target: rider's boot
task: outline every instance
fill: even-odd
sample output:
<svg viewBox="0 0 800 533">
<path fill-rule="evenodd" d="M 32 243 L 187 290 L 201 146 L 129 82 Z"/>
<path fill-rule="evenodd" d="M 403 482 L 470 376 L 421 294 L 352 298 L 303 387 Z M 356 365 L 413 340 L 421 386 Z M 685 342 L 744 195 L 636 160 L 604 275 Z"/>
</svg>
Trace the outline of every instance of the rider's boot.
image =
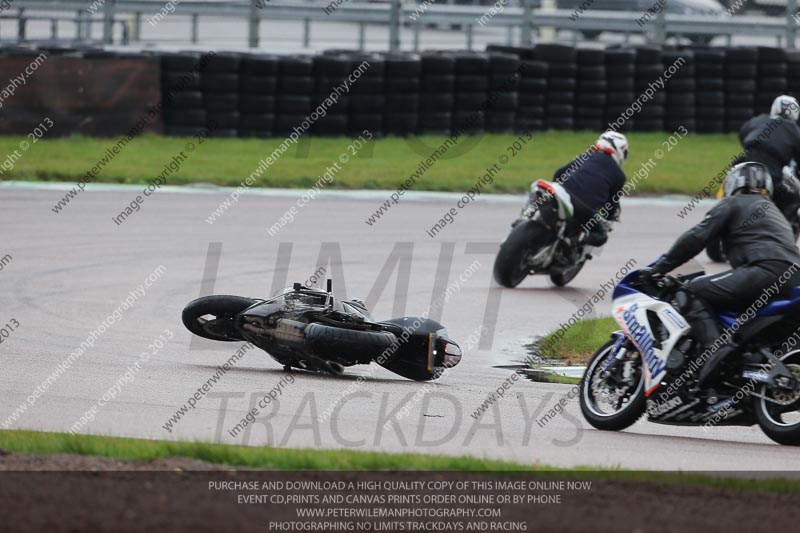
<svg viewBox="0 0 800 533">
<path fill-rule="evenodd" d="M 583 242 L 588 245 L 596 247 L 604 246 L 608 240 L 608 233 L 602 225 L 597 224 L 588 232 L 582 232 L 583 238 Z"/>
<path fill-rule="evenodd" d="M 680 291 L 676 298 L 692 328 L 693 335 L 702 348 L 697 363 L 700 367 L 698 378 L 698 387 L 705 388 L 713 385 L 718 375 L 720 364 L 730 355 L 735 352 L 737 347 L 722 337 L 723 332 L 715 315 L 708 304 L 699 296 Z"/>
</svg>

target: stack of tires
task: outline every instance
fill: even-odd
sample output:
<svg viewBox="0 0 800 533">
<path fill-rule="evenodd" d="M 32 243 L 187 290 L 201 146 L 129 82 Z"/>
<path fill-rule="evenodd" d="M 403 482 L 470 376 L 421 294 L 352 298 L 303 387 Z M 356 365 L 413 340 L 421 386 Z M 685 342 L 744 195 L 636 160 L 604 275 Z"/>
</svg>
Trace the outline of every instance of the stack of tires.
<svg viewBox="0 0 800 533">
<path fill-rule="evenodd" d="M 418 119 L 418 130 L 419 134 L 444 135 L 449 135 L 452 128 L 455 97 L 455 60 L 451 55 L 436 53 L 424 53 L 420 59 L 421 72 L 420 79 L 419 110 Z"/>
<path fill-rule="evenodd" d="M 325 105 L 325 114 L 317 119 L 312 127 L 312 131 L 315 135 L 326 136 L 342 136 L 347 134 L 348 126 L 348 113 L 349 95 L 341 89 L 336 92 L 336 88 L 341 86 L 353 70 L 352 60 L 347 55 L 319 55 L 313 58 L 314 94 L 312 98 L 312 108 L 316 109 L 320 105 Z"/>
<path fill-rule="evenodd" d="M 763 112 L 769 112 L 772 103 L 776 97 L 786 93 L 788 88 L 787 77 L 787 58 L 785 50 L 777 48 L 763 47 L 758 47 L 758 83 L 756 99 L 756 110 Z"/>
<path fill-rule="evenodd" d="M 674 50 L 663 50 L 662 59 L 665 73 L 667 101 L 664 128 L 667 132 L 674 132 L 683 127 L 689 132 L 694 133 L 698 130 L 695 115 L 695 76 L 694 55 L 691 50 L 678 51 Z"/>
<path fill-rule="evenodd" d="M 738 131 L 742 124 L 754 116 L 758 69 L 758 54 L 755 48 L 730 48 L 726 50 L 725 67 L 725 96 L 726 106 L 725 127 L 726 131 Z"/>
<path fill-rule="evenodd" d="M 482 134 L 485 130 L 485 110 L 487 106 L 489 83 L 489 60 L 487 54 L 461 52 L 454 55 L 455 59 L 455 98 L 453 118 L 453 132 L 463 134 Z"/>
<path fill-rule="evenodd" d="M 791 50 L 787 52 L 787 77 L 788 93 L 797 98 L 800 98 L 800 51 Z"/>
<path fill-rule="evenodd" d="M 662 52 L 660 47 L 648 46 L 636 47 L 634 94 L 641 95 L 642 108 L 635 120 L 634 127 L 635 131 L 651 132 L 664 130 L 666 94 L 661 88 L 658 81 L 663 76 Z"/>
<path fill-rule="evenodd" d="M 218 137 L 237 137 L 239 124 L 239 73 L 241 61 L 241 55 L 232 53 L 221 53 L 207 57 L 203 63 L 201 76 L 203 92 L 203 103 L 207 116 L 207 126 L 209 136 Z"/>
<path fill-rule="evenodd" d="M 557 44 L 540 44 L 535 47 L 534 52 L 536 58 L 547 63 L 548 67 L 548 75 L 546 99 L 546 125 L 547 129 L 564 130 L 570 130 L 574 129 L 576 78 L 577 74 L 576 51 L 574 47 Z"/>
<path fill-rule="evenodd" d="M 315 87 L 313 72 L 313 59 L 309 56 L 291 55 L 280 57 L 278 64 L 278 83 L 275 101 L 275 134 L 281 137 L 286 137 L 296 130 L 298 134 L 307 134 L 311 125 L 310 121 L 304 124 L 313 107 L 313 94 Z"/>
<path fill-rule="evenodd" d="M 385 85 L 384 132 L 387 135 L 408 136 L 416 133 L 418 128 L 418 119 L 421 67 L 421 58 L 415 54 L 390 54 L 385 57 Z"/>
<path fill-rule="evenodd" d="M 193 136 L 206 126 L 207 116 L 203 103 L 203 98 L 200 68 L 201 55 L 193 53 L 165 54 L 160 58 L 161 70 L 161 84 L 165 130 L 168 135 L 183 136 Z"/>
<path fill-rule="evenodd" d="M 726 111 L 725 88 L 725 50 L 716 48 L 694 49 L 695 79 L 696 126 L 699 133 L 722 133 L 726 131 L 725 124 Z"/>
<path fill-rule="evenodd" d="M 264 138 L 272 136 L 275 128 L 275 96 L 278 85 L 278 57 L 264 55 L 258 56 L 244 56 L 241 61 L 239 82 L 240 86 L 239 107 L 239 136 Z"/>
<path fill-rule="evenodd" d="M 577 76 L 575 117 L 574 126 L 576 130 L 582 130 L 601 131 L 605 129 L 605 111 L 606 107 L 607 79 L 605 64 L 605 51 L 598 49 L 578 49 L 576 54 Z"/>
<path fill-rule="evenodd" d="M 607 82 L 607 100 L 605 122 L 616 131 L 626 132 L 633 128 L 635 122 L 633 111 L 628 111 L 637 97 L 635 91 L 636 53 L 634 49 L 620 48 L 606 50 L 605 59 Z"/>
<path fill-rule="evenodd" d="M 518 55 L 494 52 L 489 54 L 489 86 L 488 107 L 486 121 L 486 131 L 490 133 L 513 133 L 515 127 L 516 111 L 518 107 L 519 76 L 520 62 Z"/>
<path fill-rule="evenodd" d="M 516 118 L 516 130 L 520 132 L 524 131 L 533 132 L 545 130 L 545 112 L 548 72 L 547 62 L 524 58 L 520 67 L 520 76 L 518 102 Z"/>
<path fill-rule="evenodd" d="M 348 130 L 349 134 L 356 137 L 366 130 L 370 131 L 376 137 L 383 135 L 384 128 L 385 90 L 385 66 L 384 59 L 376 54 L 359 54 L 351 54 L 353 69 L 357 68 L 363 61 L 367 61 L 369 66 L 351 87 L 349 101 Z"/>
</svg>

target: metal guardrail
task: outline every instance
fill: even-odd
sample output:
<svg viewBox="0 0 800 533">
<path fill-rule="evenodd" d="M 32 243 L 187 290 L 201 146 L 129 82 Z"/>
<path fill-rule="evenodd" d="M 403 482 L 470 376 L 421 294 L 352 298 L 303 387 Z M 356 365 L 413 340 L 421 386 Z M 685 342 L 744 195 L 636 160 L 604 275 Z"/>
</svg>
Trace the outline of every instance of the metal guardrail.
<svg viewBox="0 0 800 533">
<path fill-rule="evenodd" d="M 364 27 L 369 24 L 384 24 L 389 26 L 389 50 L 400 49 L 401 27 L 412 27 L 414 37 L 414 49 L 418 48 L 420 34 L 428 24 L 445 26 L 458 25 L 465 29 L 466 47 L 472 48 L 474 29 L 488 11 L 489 5 L 445 5 L 433 3 L 418 18 L 410 18 L 419 5 L 390 0 L 380 3 L 346 0 L 331 11 L 331 1 L 315 0 L 292 2 L 285 0 L 237 0 L 204 2 L 184 0 L 174 5 L 172 16 L 190 17 L 191 23 L 191 42 L 198 43 L 198 17 L 234 18 L 248 21 L 247 44 L 254 48 L 260 46 L 259 22 L 263 20 L 304 21 L 303 44 L 309 46 L 311 22 L 352 22 L 359 26 L 358 47 L 364 49 Z M 617 32 L 626 36 L 646 34 L 653 42 L 661 43 L 671 35 L 689 36 L 724 35 L 730 41 L 733 35 L 771 36 L 790 49 L 795 47 L 798 22 L 795 18 L 798 0 L 787 0 L 786 18 L 743 15 L 728 16 L 659 14 L 645 25 L 636 22 L 643 13 L 608 11 L 590 8 L 576 17 L 573 10 L 532 8 L 533 0 L 517 0 L 518 6 L 509 6 L 491 17 L 487 26 L 507 28 L 507 43 L 512 44 L 512 30 L 519 27 L 519 45 L 531 45 L 533 31 L 548 28 L 574 31 L 577 39 L 578 32 Z M 133 14 L 134 18 L 131 41 L 140 40 L 141 16 L 155 14 L 165 7 L 166 0 L 105 0 L 94 15 L 88 13 L 91 0 L 14 0 L 11 10 L 18 9 L 17 18 L 32 20 L 27 11 L 60 12 L 66 11 L 77 13 L 79 39 L 87 18 L 93 22 L 101 20 L 103 24 L 103 42 L 112 44 L 117 15 Z M 50 14 L 48 20 L 68 20 Z M 25 39 L 23 30 L 18 40 Z"/>
</svg>

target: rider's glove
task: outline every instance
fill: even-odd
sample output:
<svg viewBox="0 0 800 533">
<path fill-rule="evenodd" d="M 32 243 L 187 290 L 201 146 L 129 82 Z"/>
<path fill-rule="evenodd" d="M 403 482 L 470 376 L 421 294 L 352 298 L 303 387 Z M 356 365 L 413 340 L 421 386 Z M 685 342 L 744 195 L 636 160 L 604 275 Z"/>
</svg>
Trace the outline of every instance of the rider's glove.
<svg viewBox="0 0 800 533">
<path fill-rule="evenodd" d="M 643 281 L 650 281 L 654 282 L 658 281 L 663 278 L 665 273 L 659 269 L 657 265 L 652 266 L 654 267 L 645 267 L 639 270 L 639 279 Z"/>
</svg>

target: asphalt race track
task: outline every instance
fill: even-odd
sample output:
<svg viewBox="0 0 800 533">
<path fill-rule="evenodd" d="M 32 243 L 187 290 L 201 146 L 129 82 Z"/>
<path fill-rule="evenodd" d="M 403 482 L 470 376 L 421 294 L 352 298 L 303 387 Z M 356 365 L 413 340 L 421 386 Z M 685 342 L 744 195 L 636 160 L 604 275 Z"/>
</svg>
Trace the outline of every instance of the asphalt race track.
<svg viewBox="0 0 800 533">
<path fill-rule="evenodd" d="M 471 415 L 513 372 L 496 367 L 525 357 L 524 343 L 566 321 L 632 258 L 643 266 L 664 251 L 681 231 L 702 218 L 706 204 L 685 220 L 676 215 L 686 200 L 628 200 L 608 246 L 567 289 L 556 289 L 546 278 L 530 278 L 517 290 L 499 290 L 490 279 L 494 252 L 520 207 L 522 198 L 496 197 L 471 203 L 434 239 L 425 233 L 447 209 L 454 207 L 459 195 L 407 194 L 371 227 L 364 222 L 390 193 L 324 193 L 300 209 L 294 220 L 272 237 L 267 231 L 304 191 L 266 191 L 245 195 L 212 225 L 204 221 L 231 191 L 161 189 L 119 226 L 112 221 L 142 188 L 90 185 L 58 215 L 50 209 L 65 194 L 66 186 L 25 186 L 2 183 L 0 219 L 4 234 L 0 257 L 12 256 L 0 269 L 0 292 L 3 296 L 0 324 L 20 323 L 1 344 L 0 426 L 66 432 L 73 426 L 86 433 L 153 438 L 216 440 L 245 444 L 471 455 L 561 466 L 585 465 L 667 470 L 796 470 L 800 465 L 795 449 L 774 445 L 756 428 L 682 428 L 641 422 L 623 433 L 600 433 L 582 421 L 576 399 L 569 402 L 565 412 L 542 426 L 536 422 L 572 388 L 519 380 L 477 420 Z M 181 310 L 192 298 L 211 293 L 265 297 L 273 289 L 310 279 L 320 265 L 334 278 L 337 295 L 365 299 L 377 318 L 428 313 L 442 321 L 467 352 L 462 363 L 432 386 L 408 381 L 379 368 L 355 367 L 339 378 L 298 372 L 288 375 L 263 352 L 252 349 L 203 393 L 200 400 L 169 431 L 163 426 L 241 345 L 192 341 L 180 321 Z M 118 316 L 70 366 L 62 363 L 118 308 Z M 255 405 L 257 421 L 232 438 L 230 431 Z M 434 287 L 439 292 L 455 286 L 443 308 L 431 304 Z M 25 400 L 54 372 L 58 373 L 43 393 Z M 148 347 L 161 335 L 172 338 L 160 350 Z M 138 288 L 160 265 L 164 266 L 143 291 Z M 276 399 L 259 410 L 258 400 L 271 393 Z M 610 294 L 597 312 L 608 315 Z M 362 384 L 356 377 L 373 372 Z M 122 310 L 126 297 L 134 305 Z"/>
</svg>

